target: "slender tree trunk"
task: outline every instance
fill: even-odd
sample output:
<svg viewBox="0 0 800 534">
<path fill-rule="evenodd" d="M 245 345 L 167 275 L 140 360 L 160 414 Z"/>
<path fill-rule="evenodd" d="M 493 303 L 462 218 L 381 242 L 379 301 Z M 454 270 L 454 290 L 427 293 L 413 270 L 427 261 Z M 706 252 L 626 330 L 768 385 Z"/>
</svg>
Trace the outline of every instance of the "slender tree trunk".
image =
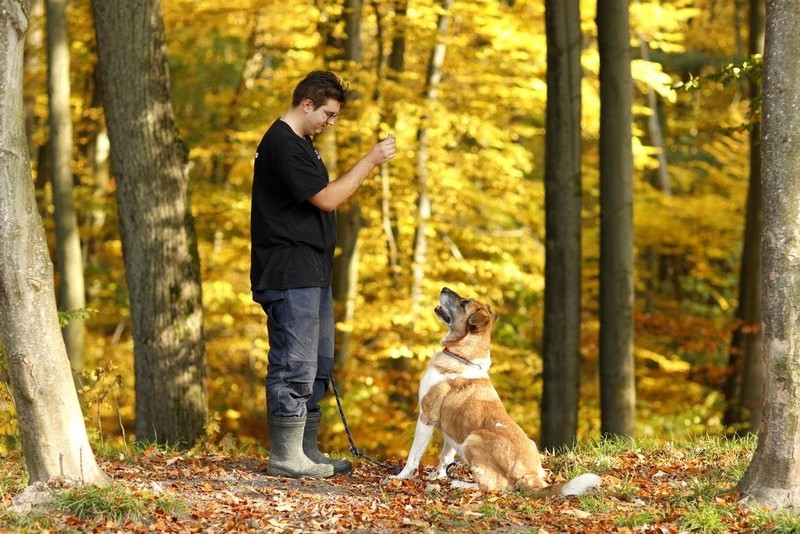
<svg viewBox="0 0 800 534">
<path fill-rule="evenodd" d="M 66 476 L 86 483 L 103 484 L 108 480 L 97 464 L 90 446 L 59 325 L 55 299 L 53 264 L 50 259 L 41 218 L 36 208 L 24 123 L 22 96 L 23 41 L 29 19 L 29 1 L 0 0 L 0 69 L 3 82 L 0 86 L 0 241 L 3 245 L 0 249 L 0 341 L 9 373 L 12 393 L 17 413 L 19 431 L 30 483 L 47 480 L 57 476 Z"/>
<path fill-rule="evenodd" d="M 800 0 L 767 0 L 763 89 L 762 179 L 764 216 L 762 237 L 764 353 L 766 370 L 766 396 L 757 447 L 750 465 L 738 487 L 750 499 L 777 509 L 800 506 L 800 352 L 800 264 L 797 259 L 800 254 L 800 152 L 795 141 L 800 135 L 800 88 L 797 83 L 800 72 L 800 25 L 796 24 L 795 16 L 800 10 Z"/>
<path fill-rule="evenodd" d="M 388 60 L 388 69 L 383 69 L 383 20 L 380 0 L 373 0 L 372 3 L 376 17 L 378 52 L 379 61 L 377 70 L 378 80 L 374 97 L 375 104 L 381 111 L 380 123 L 387 124 L 390 132 L 395 130 L 396 116 L 393 109 L 394 103 L 391 96 L 387 97 L 383 88 L 387 81 L 392 89 L 399 83 L 399 78 L 404 69 L 404 56 L 405 44 L 407 1 L 401 0 L 393 4 L 394 16 L 394 28 Z M 396 214 L 392 204 L 392 176 L 390 164 L 380 166 L 382 228 L 384 233 L 387 252 L 387 266 L 390 275 L 397 288 L 401 278 L 401 272 L 397 239 Z"/>
<path fill-rule="evenodd" d="M 342 215 L 338 217 L 337 226 L 337 243 L 341 253 L 337 256 L 334 271 L 334 282 L 333 293 L 338 303 L 337 308 L 339 315 L 337 322 L 347 326 L 337 331 L 336 338 L 334 360 L 339 370 L 344 369 L 347 364 L 350 352 L 351 330 L 350 326 L 355 318 L 355 308 L 358 284 L 359 256 L 359 245 L 358 236 L 363 223 L 361 217 L 360 204 L 355 201 L 351 201 Z"/>
<path fill-rule="evenodd" d="M 743 248 L 740 267 L 739 300 L 736 316 L 736 325 L 731 342 L 726 390 L 727 402 L 725 414 L 725 425 L 745 426 L 747 430 L 754 432 L 759 428 L 763 409 L 764 387 L 764 370 L 762 350 L 761 284 L 762 272 L 761 257 L 762 251 L 761 238 L 763 222 L 763 209 L 761 179 L 761 122 L 755 122 L 750 133 L 750 169 Z M 749 26 L 750 30 L 749 46 L 750 54 L 764 54 L 764 0 L 750 0 Z M 751 102 L 756 100 L 761 96 L 761 87 L 757 81 L 751 80 L 749 88 Z"/>
<path fill-rule="evenodd" d="M 222 124 L 224 139 L 222 153 L 218 153 L 214 158 L 211 173 L 212 179 L 221 183 L 226 190 L 231 187 L 230 174 L 234 164 L 238 158 L 234 150 L 236 143 L 237 122 L 241 114 L 240 100 L 253 86 L 256 80 L 261 74 L 268 56 L 268 48 L 264 42 L 264 35 L 268 28 L 263 19 L 263 14 L 259 11 L 254 14 L 249 36 L 246 43 L 247 53 L 241 69 L 238 82 L 230 102 L 226 104 L 224 111 L 226 116 Z M 218 253 L 222 245 L 220 229 L 215 232 L 214 241 L 214 252 Z"/>
<path fill-rule="evenodd" d="M 334 279 L 333 294 L 337 304 L 337 324 L 342 324 L 346 326 L 337 330 L 334 359 L 338 369 L 344 369 L 349 358 L 351 334 L 351 325 L 355 318 L 355 306 L 358 288 L 359 256 L 359 234 L 363 224 L 359 201 L 351 199 L 337 210 L 337 243 L 340 253 L 334 260 Z M 361 32 L 362 4 L 361 0 L 346 0 L 344 15 L 345 28 L 344 59 L 354 64 L 361 64 L 363 60 L 362 53 Z M 349 103 L 351 107 L 356 109 L 360 106 L 361 96 L 360 92 L 352 91 Z M 351 141 L 357 146 L 360 142 L 360 138 L 356 137 Z"/>
<path fill-rule="evenodd" d="M 112 167 L 117 180 L 116 191 L 128 290 L 130 294 L 136 377 L 136 436 L 138 440 L 189 446 L 203 435 L 207 412 L 205 351 L 202 321 L 203 315 L 198 250 L 190 204 L 188 179 L 185 173 L 186 150 L 177 133 L 170 99 L 161 4 L 159 0 L 106 0 L 93 2 L 102 93 L 111 144 Z"/>
<path fill-rule="evenodd" d="M 26 79 L 34 80 L 41 79 L 42 66 L 39 52 L 46 46 L 43 25 L 37 21 L 44 21 L 44 0 L 30 0 L 30 25 L 26 36 L 24 58 L 24 68 Z M 36 161 L 39 149 L 36 143 L 34 134 L 37 128 L 36 99 L 29 98 L 25 100 L 25 122 L 30 156 L 32 160 Z"/>
<path fill-rule="evenodd" d="M 656 148 L 659 165 L 655 172 L 655 176 L 652 180 L 653 186 L 659 190 L 667 197 L 672 197 L 671 183 L 661 125 L 657 95 L 653 87 L 648 85 L 647 92 L 647 100 L 650 113 L 647 119 L 647 127 L 652 146 Z M 660 281 L 660 275 L 663 258 L 652 246 L 648 246 L 643 252 L 648 268 L 648 275 L 644 306 L 647 313 L 652 313 L 654 306 L 654 300 L 657 287 Z M 649 46 L 645 36 L 641 32 L 638 36 L 640 41 L 641 58 L 646 61 L 650 61 Z"/>
<path fill-rule="evenodd" d="M 632 83 L 630 59 L 630 32 L 627 0 L 599 0 L 597 18 L 600 65 L 600 91 L 601 107 L 600 130 L 600 241 L 600 357 L 601 431 L 603 435 L 633 435 L 635 427 L 635 396 L 633 346 L 633 247 L 631 112 L 632 104 Z"/>
<path fill-rule="evenodd" d="M 541 447 L 549 449 L 572 445 L 576 439 L 580 378 L 581 280 L 581 81 L 581 42 L 579 0 L 547 0 L 545 4 L 547 44 L 547 103 L 545 169 L 545 208 L 546 230 L 544 326 L 543 333 L 543 378 Z"/>
<path fill-rule="evenodd" d="M 113 194 L 111 182 L 110 155 L 110 145 L 107 128 L 104 120 L 101 116 L 99 121 L 95 128 L 93 137 L 86 147 L 86 157 L 90 165 L 93 186 L 92 193 L 95 207 L 88 213 L 88 225 L 91 229 L 88 238 L 84 240 L 83 254 L 84 258 L 84 264 L 88 266 L 98 262 L 98 250 L 102 245 L 102 235 L 101 231 L 106 222 L 108 210 L 107 205 L 112 198 Z M 99 108 L 103 106 L 99 96 L 99 89 L 96 84 L 92 100 L 92 108 Z M 87 293 L 87 298 L 91 301 L 93 296 L 91 285 Z"/>
<path fill-rule="evenodd" d="M 647 100 L 650 111 L 647 120 L 648 133 L 653 147 L 657 149 L 657 157 L 659 164 L 656 170 L 656 175 L 655 186 L 667 196 L 672 197 L 671 182 L 669 172 L 665 146 L 662 132 L 657 95 L 653 87 L 648 85 L 647 92 Z M 639 34 L 641 56 L 644 61 L 650 61 L 649 46 L 647 41 L 644 35 Z"/>
<path fill-rule="evenodd" d="M 70 105 L 70 61 L 66 14 L 66 0 L 46 0 L 47 22 L 48 76 L 49 116 L 51 140 L 53 199 L 55 210 L 55 227 L 57 264 L 61 279 L 59 289 L 59 306 L 62 311 L 67 311 L 85 308 L 85 297 L 83 261 L 79 233 L 78 219 L 75 211 L 73 197 L 72 146 L 72 125 Z M 80 373 L 84 365 L 84 319 L 74 318 L 64 327 L 63 332 L 66 348 L 73 370 Z"/>
<path fill-rule="evenodd" d="M 411 316 L 413 321 L 418 315 L 421 304 L 425 274 L 425 266 L 427 255 L 427 240 L 428 224 L 431 214 L 431 202 L 429 194 L 427 165 L 428 161 L 428 127 L 427 123 L 430 119 L 430 114 L 427 110 L 420 119 L 420 125 L 417 133 L 418 153 L 416 179 L 418 188 L 417 217 L 413 255 L 411 296 L 412 304 Z M 437 99 L 446 50 L 446 45 L 440 41 L 435 44 L 431 53 L 426 82 L 426 91 L 424 97 L 424 106 L 430 108 Z M 438 18 L 437 29 L 437 37 L 443 36 L 447 30 L 449 19 L 449 11 L 453 0 L 442 0 L 442 9 Z"/>
</svg>

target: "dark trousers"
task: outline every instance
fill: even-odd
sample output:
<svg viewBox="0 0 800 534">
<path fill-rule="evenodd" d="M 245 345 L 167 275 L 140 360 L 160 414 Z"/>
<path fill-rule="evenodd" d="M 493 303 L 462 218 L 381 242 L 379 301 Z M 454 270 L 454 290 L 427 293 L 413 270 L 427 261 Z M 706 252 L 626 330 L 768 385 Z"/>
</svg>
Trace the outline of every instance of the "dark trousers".
<svg viewBox="0 0 800 534">
<path fill-rule="evenodd" d="M 283 290 L 270 290 L 254 292 L 254 300 L 260 304 L 267 315 L 267 325 L 269 341 L 268 366 L 266 381 L 267 414 L 274 416 L 302 416 L 319 409 L 318 404 L 326 392 L 333 370 L 334 340 L 334 326 L 332 292 L 330 287 L 311 287 Z"/>
</svg>

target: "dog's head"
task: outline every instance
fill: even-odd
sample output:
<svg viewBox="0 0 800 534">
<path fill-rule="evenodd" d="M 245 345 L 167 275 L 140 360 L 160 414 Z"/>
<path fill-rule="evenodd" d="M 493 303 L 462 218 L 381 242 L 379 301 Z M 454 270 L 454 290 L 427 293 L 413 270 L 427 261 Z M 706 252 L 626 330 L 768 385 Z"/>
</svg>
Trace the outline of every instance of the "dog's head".
<svg viewBox="0 0 800 534">
<path fill-rule="evenodd" d="M 471 298 L 464 298 L 445 286 L 441 291 L 439 297 L 439 304 L 435 309 L 436 315 L 449 326 L 449 331 L 441 341 L 442 345 L 451 344 L 473 334 L 489 339 L 494 322 L 499 318 L 497 312 L 490 306 Z"/>
</svg>

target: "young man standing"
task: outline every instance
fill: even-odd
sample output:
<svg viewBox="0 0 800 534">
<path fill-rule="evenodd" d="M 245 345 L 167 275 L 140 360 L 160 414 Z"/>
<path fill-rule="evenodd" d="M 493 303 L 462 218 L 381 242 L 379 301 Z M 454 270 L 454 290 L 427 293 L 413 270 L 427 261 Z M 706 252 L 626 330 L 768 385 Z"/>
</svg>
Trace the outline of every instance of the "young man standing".
<svg viewBox="0 0 800 534">
<path fill-rule="evenodd" d="M 327 390 L 333 369 L 334 327 L 331 284 L 336 232 L 335 208 L 354 194 L 373 169 L 391 159 L 396 152 L 393 136 L 379 143 L 336 180 L 329 181 L 328 172 L 313 144 L 313 137 L 335 122 L 347 98 L 348 88 L 333 72 L 312 71 L 294 89 L 291 108 L 271 125 L 260 142 L 255 157 L 251 212 L 251 279 L 253 298 L 266 312 L 269 342 L 268 367 L 266 381 L 267 413 L 270 440 L 269 475 L 324 477 L 351 471 L 352 465 L 348 460 L 332 460 L 318 451 L 317 436 L 321 416 L 319 402 Z"/>
</svg>

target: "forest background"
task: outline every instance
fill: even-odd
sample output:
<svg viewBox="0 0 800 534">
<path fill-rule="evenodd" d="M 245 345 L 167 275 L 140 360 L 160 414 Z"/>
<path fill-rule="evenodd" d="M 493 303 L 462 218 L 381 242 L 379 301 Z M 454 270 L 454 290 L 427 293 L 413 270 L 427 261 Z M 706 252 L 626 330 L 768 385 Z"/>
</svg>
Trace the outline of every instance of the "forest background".
<svg viewBox="0 0 800 534">
<path fill-rule="evenodd" d="M 442 285 L 492 303 L 502 315 L 493 338 L 493 379 L 513 418 L 534 438 L 538 437 L 542 371 L 540 355 L 544 288 L 544 146 L 546 51 L 543 2 L 453 2 L 447 32 L 437 34 L 438 3 L 425 0 L 408 4 L 405 67 L 394 80 L 381 72 L 394 13 L 389 3 L 369 2 L 363 18 L 364 60 L 360 64 L 323 62 L 326 47 L 343 35 L 340 2 L 168 1 L 163 4 L 174 110 L 187 149 L 202 272 L 210 418 L 207 429 L 208 443 L 266 444 L 264 389 L 267 343 L 263 312 L 252 302 L 249 289 L 249 210 L 253 152 L 264 130 L 289 106 L 291 89 L 309 69 L 335 69 L 359 95 L 317 142 L 334 176 L 388 132 L 386 115 L 392 115 L 399 154 L 385 169 L 369 178 L 357 196 L 362 220 L 357 258 L 358 283 L 349 318 L 338 323 L 339 342 L 348 342 L 335 374 L 353 436 L 360 448 L 385 457 L 404 457 L 412 439 L 418 377 L 444 331 L 432 312 Z M 748 175 L 750 103 L 743 84 L 711 82 L 707 77 L 744 58 L 746 48 L 746 14 L 740 1 L 695 0 L 668 3 L 638 1 L 630 5 L 634 85 L 635 352 L 637 371 L 637 435 L 664 438 L 722 431 L 725 379 L 736 307 Z M 133 346 L 112 175 L 104 148 L 104 122 L 97 88 L 93 25 L 89 1 L 74 0 L 69 7 L 75 188 L 85 265 L 88 317 L 81 393 L 88 428 L 98 444 L 134 439 Z M 599 437 L 598 345 L 599 185 L 598 181 L 599 89 L 594 4 L 582 1 L 583 271 L 582 379 L 579 436 L 584 439 Z M 48 175 L 48 114 L 42 17 L 33 17 L 26 56 L 25 90 L 32 164 L 40 208 L 52 239 L 52 203 Z M 0 448 L 17 448 L 13 406 L 7 388 L 0 393 Z M 447 47 L 436 99 L 424 98 L 430 52 L 439 38 Z M 328 445 L 343 451 L 348 446 L 333 398 L 327 399 Z M 414 267 L 414 240 L 424 216 L 428 248 L 422 278 Z M 424 160 L 431 210 L 428 218 L 419 208 L 419 163 Z M 418 152 L 417 133 L 423 120 L 428 132 L 425 159 Z M 657 116 L 664 139 L 655 142 L 646 123 Z M 668 170 L 670 194 L 655 186 L 658 171 Z"/>
</svg>

